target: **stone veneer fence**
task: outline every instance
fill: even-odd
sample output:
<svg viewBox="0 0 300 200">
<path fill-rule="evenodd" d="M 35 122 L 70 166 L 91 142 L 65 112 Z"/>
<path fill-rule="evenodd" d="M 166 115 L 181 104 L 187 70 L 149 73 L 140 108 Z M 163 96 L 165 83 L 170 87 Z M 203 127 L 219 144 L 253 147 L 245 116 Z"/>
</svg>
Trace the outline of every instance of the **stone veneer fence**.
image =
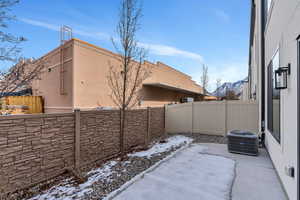
<svg viewBox="0 0 300 200">
<path fill-rule="evenodd" d="M 22 115 L 16 116 L 0 116 L 0 194 L 11 192 L 31 186 L 50 179 L 63 173 L 68 169 L 77 169 L 89 163 L 108 159 L 119 155 L 120 151 L 120 110 L 84 111 L 76 110 L 72 113 L 52 114 Z M 150 142 L 163 136 L 165 131 L 165 108 L 149 108 L 147 109 L 130 110 L 126 112 L 125 147 L 127 152 L 138 147 L 147 147 Z"/>
</svg>

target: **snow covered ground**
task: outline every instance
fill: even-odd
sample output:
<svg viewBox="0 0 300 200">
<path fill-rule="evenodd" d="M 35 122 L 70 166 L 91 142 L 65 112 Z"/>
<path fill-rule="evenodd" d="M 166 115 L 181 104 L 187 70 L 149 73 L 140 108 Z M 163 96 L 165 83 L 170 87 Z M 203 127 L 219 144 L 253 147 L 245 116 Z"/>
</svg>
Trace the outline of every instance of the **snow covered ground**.
<svg viewBox="0 0 300 200">
<path fill-rule="evenodd" d="M 206 147 L 199 145 L 195 145 L 178 153 L 173 157 L 163 163 L 151 172 L 147 173 L 122 192 L 113 199 L 120 200 L 139 200 L 168 199 L 177 200 L 187 199 L 191 200 L 195 199 L 208 200 L 225 200 L 230 199 L 231 188 L 234 180 L 235 172 L 235 161 L 224 157 L 212 155 L 204 154 Z"/>
<path fill-rule="evenodd" d="M 164 152 L 172 148 L 180 146 L 184 144 L 188 144 L 192 142 L 193 140 L 193 139 L 188 137 L 182 136 L 174 136 L 167 139 L 166 143 L 157 143 L 154 145 L 149 149 L 145 151 L 136 152 L 132 154 L 129 154 L 129 156 L 146 157 L 150 158 L 151 156 L 155 154 Z"/>
<path fill-rule="evenodd" d="M 61 183 L 49 189 L 46 193 L 38 195 L 30 199 L 31 200 L 50 200 L 59 199 L 68 200 L 77 199 L 81 197 L 86 193 L 88 193 L 91 189 L 91 185 L 97 181 L 103 178 L 108 178 L 111 174 L 111 168 L 118 163 L 115 161 L 110 161 L 100 168 L 91 171 L 87 174 L 89 178 L 88 179 L 85 183 L 80 184 L 76 186 L 72 183 L 72 179 L 70 178 L 65 180 Z"/>
<path fill-rule="evenodd" d="M 87 173 L 88 180 L 85 183 L 77 185 L 74 182 L 73 178 L 66 179 L 59 184 L 51 188 L 43 193 L 33 197 L 29 200 L 64 200 L 79 199 L 83 197 L 87 193 L 91 192 L 93 184 L 102 179 L 106 179 L 108 183 L 113 180 L 110 180 L 111 175 L 116 172 L 113 171 L 113 167 L 120 163 L 122 167 L 123 166 L 130 161 L 126 161 L 122 162 L 118 160 L 114 160 L 106 163 L 101 167 L 93 170 Z M 168 138 L 166 143 L 161 143 L 163 144 L 158 143 L 154 144 L 149 150 L 142 151 L 131 154 L 128 156 L 145 157 L 150 158 L 155 154 L 159 154 L 166 151 L 170 150 L 172 148 L 179 147 L 185 144 L 188 144 L 192 142 L 192 139 L 184 136 L 173 136 L 175 137 Z"/>
</svg>

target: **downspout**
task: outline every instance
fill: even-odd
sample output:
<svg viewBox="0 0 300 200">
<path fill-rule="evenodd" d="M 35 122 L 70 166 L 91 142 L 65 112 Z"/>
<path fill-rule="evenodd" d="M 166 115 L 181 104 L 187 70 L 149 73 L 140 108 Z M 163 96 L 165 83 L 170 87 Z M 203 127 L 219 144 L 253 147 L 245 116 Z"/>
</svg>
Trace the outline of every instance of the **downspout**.
<svg viewBox="0 0 300 200">
<path fill-rule="evenodd" d="M 266 20 L 265 9 L 265 5 L 266 1 L 264 0 L 262 0 L 261 3 L 261 142 L 264 147 L 265 143 L 265 101 L 265 24 Z"/>
<path fill-rule="evenodd" d="M 60 47 L 60 94 L 63 95 L 65 94 L 65 89 L 64 84 L 65 86 L 64 81 L 65 83 L 64 76 L 65 72 L 64 67 L 64 53 L 63 55 L 64 48 L 64 44 L 61 44 Z"/>
<path fill-rule="evenodd" d="M 252 99 L 252 95 L 251 91 L 252 85 L 252 73 L 251 69 L 252 61 L 252 51 L 254 36 L 254 30 L 256 14 L 255 15 L 256 7 L 254 0 L 252 0 L 251 3 L 251 14 L 250 31 L 249 49 L 248 72 L 248 89 L 249 93 L 248 95 L 249 99 Z"/>
</svg>

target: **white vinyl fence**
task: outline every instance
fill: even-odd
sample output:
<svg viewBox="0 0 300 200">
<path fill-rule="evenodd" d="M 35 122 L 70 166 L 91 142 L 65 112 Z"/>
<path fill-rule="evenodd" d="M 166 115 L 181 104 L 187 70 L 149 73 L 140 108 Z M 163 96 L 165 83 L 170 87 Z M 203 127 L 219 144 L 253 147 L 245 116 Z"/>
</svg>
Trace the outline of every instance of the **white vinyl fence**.
<svg viewBox="0 0 300 200">
<path fill-rule="evenodd" d="M 197 102 L 181 104 L 169 105 L 166 106 L 166 133 L 198 133 L 216 135 L 225 135 L 228 131 L 233 130 L 247 130 L 258 134 L 258 112 L 259 110 L 257 102 L 250 101 L 219 101 L 217 102 Z"/>
</svg>

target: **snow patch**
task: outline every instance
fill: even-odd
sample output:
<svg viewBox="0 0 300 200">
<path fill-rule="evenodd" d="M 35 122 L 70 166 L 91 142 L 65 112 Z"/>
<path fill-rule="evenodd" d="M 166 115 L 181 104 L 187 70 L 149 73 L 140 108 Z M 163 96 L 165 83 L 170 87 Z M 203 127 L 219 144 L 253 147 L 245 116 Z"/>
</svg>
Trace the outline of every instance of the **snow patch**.
<svg viewBox="0 0 300 200">
<path fill-rule="evenodd" d="M 190 144 L 193 140 L 194 139 L 184 136 L 174 136 L 167 139 L 166 143 L 157 143 L 150 148 L 150 149 L 143 151 L 137 152 L 130 154 L 129 155 L 129 156 L 134 157 L 144 157 L 151 158 L 153 155 L 161 153 L 169 150 L 173 147 L 178 147 L 184 144 Z"/>
<path fill-rule="evenodd" d="M 92 191 L 91 186 L 96 182 L 101 179 L 105 178 L 108 179 L 108 178 L 112 173 L 111 169 L 114 166 L 119 162 L 114 161 L 110 161 L 103 166 L 99 168 L 92 170 L 91 171 L 87 173 L 88 179 L 85 183 L 80 184 L 77 186 L 73 184 L 72 183 L 72 179 L 70 178 L 66 179 L 60 183 L 60 184 L 49 189 L 46 193 L 42 194 L 36 196 L 31 198 L 30 200 L 55 200 L 59 199 L 70 200 L 76 199 L 85 196 L 83 195 Z"/>
<path fill-rule="evenodd" d="M 102 179 L 106 179 L 107 182 L 111 182 L 110 177 L 112 173 L 112 168 L 119 163 L 123 166 L 131 162 L 129 161 L 125 161 L 120 163 L 120 161 L 110 161 L 105 164 L 101 167 L 90 171 L 87 173 L 88 179 L 86 182 L 78 185 L 77 186 L 73 178 L 69 178 L 64 180 L 60 183 L 58 185 L 54 186 L 45 192 L 29 199 L 30 200 L 56 200 L 60 199 L 69 200 L 78 199 L 82 197 L 86 194 L 92 192 L 92 185 Z M 167 143 L 158 143 L 154 145 L 149 150 L 133 153 L 128 156 L 146 157 L 150 157 L 149 158 L 155 154 L 161 153 L 169 150 L 173 147 L 178 147 L 182 145 L 191 143 L 193 139 L 183 136 L 175 136 L 167 139 Z"/>
</svg>

